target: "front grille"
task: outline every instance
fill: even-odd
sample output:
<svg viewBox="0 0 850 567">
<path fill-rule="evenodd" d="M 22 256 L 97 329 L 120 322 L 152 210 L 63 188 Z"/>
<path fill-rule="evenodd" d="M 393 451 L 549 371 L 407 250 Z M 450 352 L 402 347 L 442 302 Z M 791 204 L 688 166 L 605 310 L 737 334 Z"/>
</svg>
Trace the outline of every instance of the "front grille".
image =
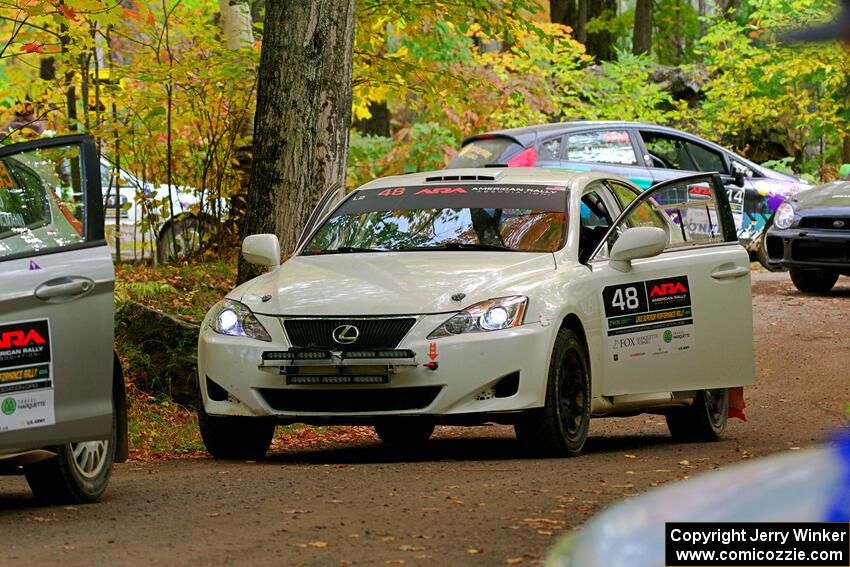
<svg viewBox="0 0 850 567">
<path fill-rule="evenodd" d="M 807 262 L 840 263 L 846 263 L 850 262 L 850 240 L 832 242 L 817 240 L 796 239 L 792 243 L 792 259 L 798 261 Z"/>
<path fill-rule="evenodd" d="M 766 247 L 769 259 L 772 260 L 781 260 L 784 255 L 784 247 L 782 239 L 779 237 L 769 235 L 766 239 Z"/>
<path fill-rule="evenodd" d="M 827 230 L 850 230 L 850 217 L 803 217 L 799 222 L 799 228 L 807 228 Z M 835 226 L 835 222 L 844 223 L 840 226 Z"/>
<path fill-rule="evenodd" d="M 321 319 L 284 319 L 283 324 L 291 345 L 296 348 L 324 348 L 338 350 L 395 349 L 415 323 L 416 319 L 412 317 L 403 318 L 373 318 L 367 319 L 345 318 Z M 346 325 L 350 325 L 356 328 L 358 333 L 356 341 L 346 344 L 341 344 L 333 339 L 334 330 Z"/>
<path fill-rule="evenodd" d="M 433 402 L 441 390 L 441 386 L 421 386 L 423 387 L 367 389 L 356 388 L 338 389 L 261 389 L 260 393 L 274 410 L 280 411 L 318 413 L 358 413 L 415 410 L 426 408 Z"/>
</svg>

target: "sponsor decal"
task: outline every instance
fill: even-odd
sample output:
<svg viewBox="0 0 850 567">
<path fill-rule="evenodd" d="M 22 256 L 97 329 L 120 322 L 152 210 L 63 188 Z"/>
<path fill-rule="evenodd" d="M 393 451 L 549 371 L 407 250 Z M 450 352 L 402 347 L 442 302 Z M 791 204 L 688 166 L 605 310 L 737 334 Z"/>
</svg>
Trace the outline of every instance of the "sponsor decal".
<svg viewBox="0 0 850 567">
<path fill-rule="evenodd" d="M 3 414 L 8 416 L 14 414 L 17 407 L 17 403 L 15 398 L 8 397 L 4 399 L 0 408 Z"/>
<path fill-rule="evenodd" d="M 438 187 L 436 188 L 425 188 L 420 190 L 415 193 L 415 195 L 423 195 L 446 194 L 464 194 L 468 192 L 465 189 L 457 187 L 458 188 L 442 187 Z"/>
<path fill-rule="evenodd" d="M 52 365 L 49 323 L 47 319 L 13 323 L 0 326 L 0 432 L 55 424 L 54 407 L 54 388 L 52 380 Z"/>
<path fill-rule="evenodd" d="M 29 271 L 40 270 L 41 268 L 37 263 L 31 260 L 29 262 Z"/>
<path fill-rule="evenodd" d="M 607 320 L 608 336 L 607 349 L 613 362 L 649 356 L 657 356 L 690 350 L 693 346 L 693 318 L 690 289 L 687 275 L 633 282 L 605 287 L 602 292 L 603 303 Z"/>
</svg>

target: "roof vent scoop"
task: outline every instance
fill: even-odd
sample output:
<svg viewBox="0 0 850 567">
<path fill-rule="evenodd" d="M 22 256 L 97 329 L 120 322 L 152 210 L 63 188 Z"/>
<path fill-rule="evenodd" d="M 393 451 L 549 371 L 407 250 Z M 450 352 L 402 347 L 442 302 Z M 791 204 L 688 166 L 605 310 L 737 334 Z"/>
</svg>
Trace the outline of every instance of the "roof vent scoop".
<svg viewBox="0 0 850 567">
<path fill-rule="evenodd" d="M 436 182 L 459 181 L 496 181 L 500 175 L 472 174 L 460 175 L 462 174 L 450 174 L 446 174 L 429 176 L 425 178 L 425 182 Z"/>
</svg>

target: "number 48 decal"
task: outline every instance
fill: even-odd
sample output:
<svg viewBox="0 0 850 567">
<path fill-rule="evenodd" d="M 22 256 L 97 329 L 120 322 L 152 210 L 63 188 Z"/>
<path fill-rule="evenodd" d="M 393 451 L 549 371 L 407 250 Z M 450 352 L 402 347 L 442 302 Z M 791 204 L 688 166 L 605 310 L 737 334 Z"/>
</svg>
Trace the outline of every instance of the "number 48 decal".
<svg viewBox="0 0 850 567">
<path fill-rule="evenodd" d="M 640 301 L 638 295 L 638 289 L 635 287 L 615 288 L 611 303 L 612 306 L 617 308 L 621 311 L 636 309 L 640 306 Z"/>
<path fill-rule="evenodd" d="M 386 189 L 377 194 L 380 196 L 402 196 L 405 192 L 405 188 L 395 188 L 393 189 Z"/>
</svg>

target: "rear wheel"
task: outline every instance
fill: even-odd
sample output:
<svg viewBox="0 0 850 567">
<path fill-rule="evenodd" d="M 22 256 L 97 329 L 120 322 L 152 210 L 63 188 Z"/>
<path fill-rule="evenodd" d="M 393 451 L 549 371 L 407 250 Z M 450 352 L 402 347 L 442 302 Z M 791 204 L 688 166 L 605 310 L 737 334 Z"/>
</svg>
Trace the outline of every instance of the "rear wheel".
<svg viewBox="0 0 850 567">
<path fill-rule="evenodd" d="M 210 218 L 187 216 L 168 224 L 161 232 L 157 242 L 157 259 L 160 265 L 173 258 L 182 258 L 202 248 L 205 238 L 214 234 L 216 227 L 214 222 Z"/>
<path fill-rule="evenodd" d="M 792 281 L 797 289 L 803 292 L 810 293 L 825 293 L 831 290 L 840 275 L 836 272 L 821 270 L 808 270 L 792 268 L 789 270 Z"/>
<path fill-rule="evenodd" d="M 374 428 L 377 435 L 385 444 L 400 447 L 423 446 L 428 442 L 435 428 L 435 423 L 432 418 L 425 416 L 412 416 L 410 417 L 387 417 L 375 423 Z"/>
<path fill-rule="evenodd" d="M 587 437 L 590 418 L 590 375 L 586 345 L 571 329 L 561 329 L 557 336 L 550 364 L 545 403 L 543 408 L 529 410 L 520 415 L 515 426 L 517 438 L 527 448 L 538 453 L 567 457 L 578 456 L 583 450 Z"/>
<path fill-rule="evenodd" d="M 54 448 L 57 453 L 56 458 L 25 467 L 24 472 L 27 481 L 37 499 L 50 504 L 86 503 L 97 501 L 106 489 L 113 468 L 116 446 L 115 429 L 115 415 L 113 411 L 113 432 L 109 439 L 93 441 L 70 443 Z"/>
<path fill-rule="evenodd" d="M 200 433 L 205 446 L 210 455 L 217 459 L 234 460 L 258 460 L 263 458 L 270 447 L 275 428 L 274 422 L 271 418 L 232 416 L 211 416 L 205 412 L 204 408 L 200 407 L 197 411 Z"/>
<path fill-rule="evenodd" d="M 704 442 L 717 441 L 725 431 L 727 426 L 729 406 L 728 389 L 703 390 L 697 393 L 692 405 L 686 408 L 678 408 L 667 414 L 666 419 L 672 438 L 683 441 Z"/>
</svg>

